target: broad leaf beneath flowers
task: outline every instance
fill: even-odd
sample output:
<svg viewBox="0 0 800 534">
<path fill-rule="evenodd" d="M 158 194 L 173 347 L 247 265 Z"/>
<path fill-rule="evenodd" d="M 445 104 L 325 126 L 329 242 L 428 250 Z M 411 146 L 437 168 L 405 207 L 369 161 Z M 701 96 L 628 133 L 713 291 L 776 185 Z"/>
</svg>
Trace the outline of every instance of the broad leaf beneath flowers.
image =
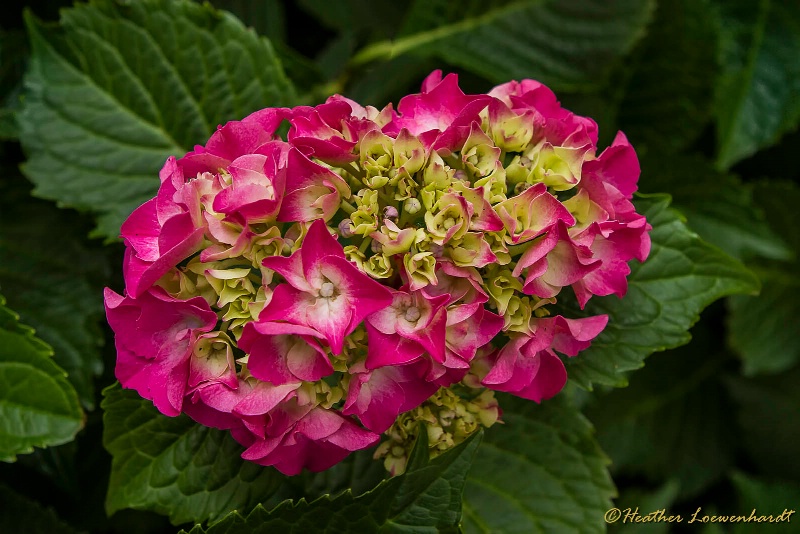
<svg viewBox="0 0 800 534">
<path fill-rule="evenodd" d="M 230 15 L 193 2 L 150 0 L 127 3 L 100 0 L 63 11 L 59 28 L 47 27 L 28 14 L 27 21 L 33 52 L 25 84 L 27 90 L 24 107 L 20 114 L 20 139 L 29 156 L 23 172 L 37 185 L 36 194 L 71 207 L 99 214 L 98 235 L 115 238 L 124 219 L 137 206 L 154 195 L 158 187 L 158 170 L 169 155 L 181 155 L 208 138 L 219 124 L 242 117 L 260 108 L 289 104 L 294 94 L 268 41 L 255 35 Z"/>
<path fill-rule="evenodd" d="M 509 396 L 498 396 L 502 407 L 504 424 L 489 429 L 468 476 L 464 497 L 464 531 L 468 533 L 606 532 L 602 514 L 610 507 L 615 490 L 606 467 L 609 461 L 596 443 L 591 425 L 562 394 L 539 405 Z"/>
<path fill-rule="evenodd" d="M 369 492 L 355 498 L 349 489 L 335 497 L 325 495 L 309 503 L 303 499 L 295 502 L 287 500 L 271 511 L 260 505 L 248 514 L 234 512 L 206 529 L 197 524 L 188 534 L 220 534 L 234 532 L 241 534 L 276 532 L 295 534 L 305 534 L 311 532 L 374 532 L 397 533 L 420 532 L 458 532 L 461 518 L 462 497 L 466 476 L 481 441 L 481 433 L 474 435 L 463 443 L 432 460 L 428 460 L 427 434 L 422 432 L 411 454 L 406 473 L 383 482 Z"/>
<path fill-rule="evenodd" d="M 591 346 L 566 362 L 569 378 L 582 387 L 589 389 L 595 384 L 622 386 L 626 384 L 625 372 L 641 367 L 645 358 L 651 353 L 683 345 L 690 340 L 689 328 L 699 319 L 699 313 L 712 302 L 727 295 L 756 293 L 759 289 L 758 279 L 742 263 L 702 240 L 685 225 L 679 213 L 669 207 L 669 197 L 663 194 L 639 197 L 635 203 L 638 212 L 643 213 L 653 227 L 651 234 L 652 246 L 650 255 L 643 265 L 633 260 L 627 295 L 622 299 L 613 296 L 592 298 L 582 313 L 575 305 L 565 316 L 609 314 L 609 323 L 605 330 L 593 341 Z"/>
<path fill-rule="evenodd" d="M 14 461 L 17 454 L 31 453 L 34 447 L 44 447 L 62 444 L 71 441 L 84 424 L 83 415 L 75 389 L 67 381 L 65 372 L 51 360 L 52 349 L 33 335 L 32 329 L 18 323 L 18 316 L 4 305 L 6 300 L 0 295 L 0 461 Z"/>
<path fill-rule="evenodd" d="M 164 416 L 148 401 L 143 399 L 134 391 L 121 389 L 116 385 L 104 390 L 104 445 L 112 456 L 111 474 L 105 508 L 109 515 L 126 508 L 147 510 L 167 515 L 174 524 L 218 519 L 235 509 L 248 509 L 277 495 L 285 478 L 274 469 L 260 466 L 239 458 L 243 449 L 227 432 L 202 426 L 183 415 L 173 418 Z"/>
</svg>

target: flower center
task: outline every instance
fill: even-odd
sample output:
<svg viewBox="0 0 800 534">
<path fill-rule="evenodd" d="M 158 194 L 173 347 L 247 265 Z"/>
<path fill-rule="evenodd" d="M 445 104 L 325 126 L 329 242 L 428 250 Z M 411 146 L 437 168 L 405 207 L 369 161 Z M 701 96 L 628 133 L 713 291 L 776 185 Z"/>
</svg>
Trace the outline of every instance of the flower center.
<svg viewBox="0 0 800 534">
<path fill-rule="evenodd" d="M 329 282 L 324 282 L 320 289 L 320 296 L 324 298 L 328 298 L 333 296 L 335 287 L 334 287 L 333 283 Z"/>
<path fill-rule="evenodd" d="M 413 322 L 417 321 L 420 317 L 420 312 L 418 308 L 413 306 L 406 309 L 405 314 L 405 319 L 409 322 Z"/>
</svg>

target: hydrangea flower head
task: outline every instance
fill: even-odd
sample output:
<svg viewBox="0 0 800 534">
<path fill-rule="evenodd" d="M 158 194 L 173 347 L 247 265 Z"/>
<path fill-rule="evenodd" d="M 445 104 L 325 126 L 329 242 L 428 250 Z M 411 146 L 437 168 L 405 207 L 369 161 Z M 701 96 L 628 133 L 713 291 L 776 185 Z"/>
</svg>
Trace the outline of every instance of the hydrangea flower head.
<svg viewBox="0 0 800 534">
<path fill-rule="evenodd" d="M 125 295 L 106 290 L 106 313 L 117 338 L 117 376 L 123 387 L 135 389 L 168 417 L 185 413 L 202 424 L 226 430 L 244 447 L 243 458 L 292 474 L 329 468 L 351 452 L 383 442 L 375 451 L 392 473 L 401 473 L 411 444 L 423 421 L 434 456 L 462 441 L 480 427 L 493 425 L 502 412 L 492 393 L 499 390 L 540 402 L 557 394 L 568 379 L 562 358 L 578 356 L 606 326 L 608 316 L 568 317 L 553 314 L 553 305 L 567 294 L 583 308 L 594 295 L 625 295 L 630 259 L 645 260 L 650 250 L 649 225 L 630 202 L 640 172 L 636 153 L 621 132 L 604 151 L 597 153 L 597 124 L 563 109 L 550 89 L 532 80 L 505 83 L 480 96 L 464 94 L 455 75 L 434 71 L 423 83 L 421 92 L 379 110 L 336 95 L 317 107 L 269 108 L 220 127 L 204 146 L 165 163 L 157 196 L 134 211 L 123 226 Z M 275 132 L 284 120 L 290 125 L 285 140 Z"/>
</svg>

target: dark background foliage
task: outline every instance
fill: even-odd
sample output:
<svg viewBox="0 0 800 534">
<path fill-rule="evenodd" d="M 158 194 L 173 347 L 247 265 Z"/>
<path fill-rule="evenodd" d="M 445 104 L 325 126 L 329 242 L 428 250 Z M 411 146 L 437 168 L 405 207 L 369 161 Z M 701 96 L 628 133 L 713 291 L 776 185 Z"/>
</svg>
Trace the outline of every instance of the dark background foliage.
<svg viewBox="0 0 800 534">
<path fill-rule="evenodd" d="M 0 532 L 172 532 L 225 517 L 207 531 L 247 532 L 295 524 L 365 532 L 389 523 L 450 528 L 459 521 L 467 532 L 603 532 L 603 512 L 612 506 L 682 515 L 683 524 L 611 525 L 608 530 L 627 532 L 743 532 L 744 526 L 686 524 L 698 507 L 704 514 L 776 514 L 800 507 L 800 361 L 798 279 L 800 176 L 800 4 L 765 0 L 371 1 L 212 0 L 213 7 L 230 11 L 271 45 L 207 8 L 187 10 L 182 2 L 149 2 L 165 10 L 118 8 L 114 1 L 96 1 L 89 10 L 58 12 L 72 1 L 34 0 L 6 5 L 0 17 L 0 287 L 7 304 L 54 352 L 52 361 L 69 374 L 65 381 L 40 345 L 9 316 L 0 315 L 0 324 L 20 345 L 0 347 L 0 414 L 10 422 L 18 400 L 7 393 L 24 378 L 31 378 L 31 396 L 65 395 L 62 404 L 42 406 L 58 424 L 45 440 L 18 445 L 16 462 L 0 463 Z M 638 205 L 654 225 L 659 258 L 635 270 L 628 299 L 599 301 L 595 310 L 612 314 L 612 326 L 592 348 L 569 363 L 571 382 L 559 397 L 540 406 L 504 398 L 505 423 L 437 464 L 420 460 L 407 478 L 375 487 L 384 475 L 367 452 L 327 472 L 288 479 L 241 462 L 234 442 L 183 419 L 165 419 L 135 396 L 113 387 L 114 338 L 103 321 L 102 287 L 121 288 L 122 246 L 114 237 L 128 212 L 155 192 L 157 171 L 166 156 L 203 142 L 217 124 L 268 105 L 316 104 L 334 92 L 380 107 L 418 89 L 421 79 L 435 68 L 457 73 L 465 92 L 484 92 L 508 79 L 536 78 L 552 86 L 566 108 L 598 120 L 603 145 L 621 128 L 637 149 L 642 162 L 641 192 L 671 194 L 673 212 L 662 197 L 642 198 Z M 146 60 L 147 32 L 165 48 L 175 42 L 169 61 L 178 66 L 174 81 Z M 20 379 L 10 365 L 24 353 L 40 366 Z M 379 507 L 388 513 L 362 525 L 347 522 Z M 792 524 L 768 525 L 770 532 L 792 531 Z"/>
</svg>

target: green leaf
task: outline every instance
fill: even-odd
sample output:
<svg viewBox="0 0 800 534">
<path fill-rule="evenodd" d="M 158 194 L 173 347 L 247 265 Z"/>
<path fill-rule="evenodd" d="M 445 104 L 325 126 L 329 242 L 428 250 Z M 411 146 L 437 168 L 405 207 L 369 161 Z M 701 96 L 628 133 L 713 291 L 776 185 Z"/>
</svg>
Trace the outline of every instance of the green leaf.
<svg viewBox="0 0 800 534">
<path fill-rule="evenodd" d="M 637 147 L 643 142 L 660 151 L 679 151 L 700 136 L 705 125 L 711 118 L 710 110 L 712 101 L 714 76 L 717 69 L 716 42 L 719 27 L 708 0 L 674 0 L 659 3 L 654 20 L 647 36 L 639 45 L 633 55 L 636 59 L 633 73 L 628 81 L 625 96 L 620 105 L 619 117 L 620 127 Z"/>
<path fill-rule="evenodd" d="M 215 520 L 234 510 L 248 510 L 276 494 L 286 478 L 272 468 L 263 467 L 240 458 L 243 449 L 227 432 L 202 426 L 183 415 L 175 418 L 163 416 L 150 402 L 140 398 L 135 391 L 123 390 L 115 385 L 104 390 L 104 446 L 112 454 L 112 468 L 106 503 L 107 514 L 126 508 L 154 511 L 168 516 L 174 524 Z"/>
<path fill-rule="evenodd" d="M 412 6 L 404 23 L 404 30 L 396 40 L 379 42 L 362 50 L 352 61 L 357 65 L 380 59 L 387 59 L 408 53 L 424 56 L 435 56 L 498 83 L 524 78 L 535 78 L 557 90 L 581 90 L 602 84 L 612 68 L 634 45 L 643 35 L 656 2 L 649 0 L 579 0 L 486 1 L 451 2 L 444 0 L 417 0 Z"/>
<path fill-rule="evenodd" d="M 240 118 L 260 108 L 291 103 L 294 93 L 269 43 L 248 30 L 231 15 L 188 1 L 147 0 L 132 2 L 97 0 L 62 12 L 60 27 L 41 24 L 31 14 L 25 15 L 32 46 L 32 57 L 25 83 L 27 93 L 24 107 L 18 116 L 21 127 L 20 139 L 29 158 L 22 170 L 37 185 L 36 194 L 69 207 L 96 212 L 99 217 L 97 234 L 116 238 L 121 223 L 135 207 L 154 195 L 159 183 L 158 172 L 168 155 L 180 155 L 207 140 L 218 124 Z"/>
<path fill-rule="evenodd" d="M 800 340 L 796 334 L 800 329 L 800 303 L 796 297 L 800 292 L 800 283 L 795 270 L 771 269 L 760 269 L 755 269 L 762 283 L 762 290 L 758 297 L 734 296 L 729 300 L 728 339 L 730 346 L 741 356 L 743 363 L 743 373 L 749 376 L 765 373 L 777 373 L 790 368 L 800 361 Z"/>
<path fill-rule="evenodd" d="M 13 140 L 18 139 L 19 131 L 16 116 L 21 104 L 20 99 L 20 94 L 22 83 L 22 76 L 29 53 L 24 31 L 16 30 L 0 30 L 0 139 Z"/>
<path fill-rule="evenodd" d="M 652 247 L 649 257 L 643 265 L 633 261 L 627 296 L 622 299 L 612 296 L 591 299 L 583 312 L 573 308 L 568 313 L 572 316 L 582 313 L 588 315 L 609 314 L 608 325 L 587 350 L 566 361 L 568 373 L 572 381 L 589 390 L 595 384 L 621 386 L 627 383 L 624 373 L 641 367 L 645 358 L 651 353 L 683 345 L 690 340 L 689 328 L 698 320 L 700 311 L 712 302 L 724 296 L 739 293 L 755 293 L 759 288 L 758 279 L 738 261 L 703 241 L 687 228 L 679 214 L 668 207 L 670 198 L 664 194 L 639 197 L 636 202 L 637 212 L 644 214 L 653 228 L 651 233 Z"/>
<path fill-rule="evenodd" d="M 701 238 L 718 247 L 737 259 L 744 260 L 756 256 L 778 259 L 786 259 L 792 254 L 782 239 L 778 238 L 769 225 L 763 209 L 754 201 L 754 187 L 750 184 L 745 184 L 734 175 L 716 170 L 710 161 L 699 155 L 670 154 L 649 152 L 643 157 L 640 188 L 650 191 L 668 192 L 672 197 L 672 205 L 686 217 L 688 226 L 699 234 Z"/>
<path fill-rule="evenodd" d="M 102 373 L 103 365 L 100 349 L 104 339 L 97 320 L 103 317 L 102 284 L 109 278 L 106 251 L 83 244 L 80 240 L 85 233 L 84 222 L 75 214 L 59 210 L 50 203 L 30 198 L 27 187 L 13 187 L 2 185 L 0 189 L 0 255 L 4 260 L 0 266 L 0 286 L 6 294 L 9 306 L 19 313 L 22 320 L 33 327 L 39 337 L 54 349 L 54 361 L 67 372 L 67 378 L 75 388 L 83 405 L 88 409 L 93 409 L 95 400 L 93 379 Z M 54 242 L 59 246 L 54 254 Z M 25 180 L 17 174 L 21 183 Z"/>
<path fill-rule="evenodd" d="M 303 485 L 303 496 L 309 501 L 326 494 L 336 494 L 349 488 L 354 496 L 359 496 L 371 490 L 384 480 L 388 475 L 382 461 L 373 459 L 374 448 L 354 452 L 342 461 L 328 469 L 324 471 L 316 473 L 305 471 L 301 474 Z"/>
<path fill-rule="evenodd" d="M 656 485 L 669 478 L 679 483 L 681 499 L 695 496 L 723 477 L 734 461 L 734 450 L 729 445 L 737 440 L 734 406 L 718 378 L 731 358 L 720 351 L 718 335 L 702 322 L 693 329 L 694 338 L 691 343 L 678 349 L 652 356 L 645 367 L 632 375 L 629 386 L 597 397 L 584 412 L 595 425 L 600 446 L 612 459 L 612 474 L 616 479 L 622 476 L 641 477 Z M 653 511 L 642 507 L 643 512 Z"/>
<path fill-rule="evenodd" d="M 754 2 L 747 0 L 716 0 L 722 16 L 721 76 L 717 84 L 714 111 L 717 128 L 718 156 L 717 163 L 719 167 L 726 168 L 764 148 L 777 142 L 783 134 L 796 128 L 800 114 L 800 63 L 796 60 L 800 52 L 800 3 L 765 0 Z"/>
<path fill-rule="evenodd" d="M 800 266 L 797 256 L 800 252 L 800 238 L 795 230 L 800 224 L 800 212 L 796 209 L 800 202 L 800 187 L 790 182 L 768 181 L 757 184 L 754 193 L 759 207 L 763 209 L 774 232 L 778 233 L 793 246 L 794 261 L 788 262 L 760 262 L 751 266 L 762 280 L 762 291 L 758 297 L 736 296 L 729 299 L 728 340 L 730 346 L 742 357 L 744 374 L 775 373 L 785 370 L 800 362 L 800 345 L 796 333 L 800 328 L 800 304 L 796 297 L 800 287 L 797 271 Z"/>
<path fill-rule="evenodd" d="M 740 425 L 744 430 L 739 441 L 747 453 L 747 460 L 764 476 L 800 480 L 800 464 L 796 461 L 800 454 L 800 426 L 796 423 L 800 411 L 800 390 L 797 386 L 800 380 L 800 367 L 795 367 L 789 371 L 772 376 L 764 376 L 747 379 L 738 377 L 728 379 L 726 385 L 737 406 L 736 412 Z"/>
<path fill-rule="evenodd" d="M 423 431 L 415 446 L 406 473 L 383 482 L 370 492 L 355 498 L 349 489 L 335 497 L 325 496 L 309 503 L 304 498 L 296 502 L 286 501 L 271 511 L 260 505 L 247 515 L 235 512 L 205 530 L 198 524 L 188 534 L 213 534 L 228 533 L 247 534 L 279 532 L 284 533 L 302 533 L 326 531 L 340 533 L 384 532 L 389 533 L 413 532 L 418 533 L 457 532 L 461 515 L 462 495 L 467 473 L 480 443 L 480 432 L 463 443 L 431 461 L 427 460 L 427 435 Z"/>
<path fill-rule="evenodd" d="M 468 477 L 464 498 L 464 528 L 467 533 L 507 533 L 574 532 L 578 533 L 605 532 L 604 512 L 610 508 L 615 489 L 606 468 L 608 460 L 596 443 L 591 425 L 562 394 L 539 405 L 505 395 L 499 397 L 504 423 L 488 430 Z"/>
<path fill-rule="evenodd" d="M 14 461 L 17 454 L 31 453 L 34 447 L 45 447 L 63 444 L 73 439 L 85 423 L 76 392 L 66 379 L 64 371 L 52 361 L 50 347 L 34 336 L 32 329 L 19 323 L 17 315 L 4 306 L 6 300 L 0 295 L 0 461 Z"/>
<path fill-rule="evenodd" d="M 789 534 L 797 531 L 797 526 L 791 523 L 797 521 L 796 512 L 797 506 L 800 501 L 800 485 L 796 483 L 765 481 L 748 476 L 743 473 L 735 472 L 731 477 L 738 494 L 739 504 L 739 510 L 736 515 L 750 516 L 750 511 L 755 510 L 757 516 L 767 516 L 771 515 L 775 518 L 783 517 L 783 520 L 772 523 L 737 523 L 733 529 L 733 534 L 758 533 L 767 529 L 763 526 L 767 524 L 769 531 L 779 534 Z M 790 510 L 795 512 L 789 515 Z"/>
<path fill-rule="evenodd" d="M 3 505 L 0 509 L 0 532 L 7 533 L 46 534 L 74 534 L 78 532 L 63 522 L 52 509 L 46 508 L 37 502 L 29 499 L 15 492 L 3 485 L 0 485 L 0 501 Z"/>
</svg>

